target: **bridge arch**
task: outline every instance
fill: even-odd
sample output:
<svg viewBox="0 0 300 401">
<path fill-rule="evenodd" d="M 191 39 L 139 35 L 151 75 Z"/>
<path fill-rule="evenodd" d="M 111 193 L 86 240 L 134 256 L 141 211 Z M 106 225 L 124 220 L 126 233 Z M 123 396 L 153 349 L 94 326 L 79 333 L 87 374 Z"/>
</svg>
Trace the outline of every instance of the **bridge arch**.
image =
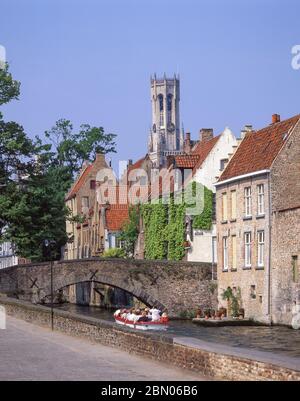
<svg viewBox="0 0 300 401">
<path fill-rule="evenodd" d="M 217 307 L 217 291 L 213 290 L 212 281 L 212 264 L 204 263 L 157 261 L 94 258 L 88 259 L 73 260 L 56 262 L 51 266 L 49 262 L 15 266 L 0 270 L 0 293 L 5 293 L 28 301 L 37 302 L 51 293 L 51 275 L 53 279 L 53 292 L 76 283 L 91 281 L 122 289 L 148 305 L 156 304 L 162 308 L 166 308 L 171 316 L 179 316 L 183 312 L 191 310 Z"/>
<path fill-rule="evenodd" d="M 133 296 L 137 299 L 142 302 L 149 307 L 156 306 L 162 310 L 166 310 L 168 308 L 158 300 L 156 299 L 141 287 L 130 285 L 124 285 L 122 281 L 106 280 L 100 277 L 95 280 L 85 280 L 85 279 L 74 281 L 71 279 L 65 281 L 65 282 L 53 285 L 53 293 L 56 293 L 65 288 L 74 285 L 82 283 L 92 283 L 104 285 L 107 285 L 113 288 L 117 288 L 122 290 Z M 46 298 L 50 298 L 51 294 L 51 290 L 47 287 L 41 290 L 38 299 L 42 302 Z"/>
</svg>

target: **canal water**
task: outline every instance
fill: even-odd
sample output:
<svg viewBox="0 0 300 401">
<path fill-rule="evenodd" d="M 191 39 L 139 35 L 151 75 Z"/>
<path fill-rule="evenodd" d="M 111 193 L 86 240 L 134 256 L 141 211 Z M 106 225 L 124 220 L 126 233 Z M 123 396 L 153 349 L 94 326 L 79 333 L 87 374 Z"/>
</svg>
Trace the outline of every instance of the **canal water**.
<svg viewBox="0 0 300 401">
<path fill-rule="evenodd" d="M 207 341 L 238 347 L 250 348 L 279 354 L 283 354 L 292 357 L 300 357 L 300 330 L 295 330 L 285 327 L 278 326 L 268 327 L 261 326 L 253 327 L 254 326 L 246 327 L 202 327 L 195 324 L 190 321 L 182 320 L 175 320 L 170 322 L 168 333 L 175 336 L 183 336 L 192 337 Z M 75 313 L 87 315 L 104 320 L 113 321 L 113 311 L 102 309 L 98 307 L 85 306 L 70 304 L 63 304 L 55 307 L 60 309 L 69 311 Z"/>
</svg>

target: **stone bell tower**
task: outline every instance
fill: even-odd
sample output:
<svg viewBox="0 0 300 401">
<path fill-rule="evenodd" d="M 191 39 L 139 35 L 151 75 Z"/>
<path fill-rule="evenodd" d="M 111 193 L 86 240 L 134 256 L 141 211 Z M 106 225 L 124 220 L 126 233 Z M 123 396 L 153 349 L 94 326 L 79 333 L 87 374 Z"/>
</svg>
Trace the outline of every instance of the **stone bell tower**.
<svg viewBox="0 0 300 401">
<path fill-rule="evenodd" d="M 155 74 L 153 79 L 151 76 L 151 92 L 152 114 L 152 126 L 150 130 L 148 145 L 148 154 L 154 166 L 158 167 L 165 166 L 168 155 L 174 155 L 183 153 L 183 133 L 180 132 L 180 117 L 179 112 L 180 90 L 180 83 L 179 78 L 175 74 L 173 78 L 168 78 L 165 76 L 162 78 L 157 78 Z"/>
</svg>

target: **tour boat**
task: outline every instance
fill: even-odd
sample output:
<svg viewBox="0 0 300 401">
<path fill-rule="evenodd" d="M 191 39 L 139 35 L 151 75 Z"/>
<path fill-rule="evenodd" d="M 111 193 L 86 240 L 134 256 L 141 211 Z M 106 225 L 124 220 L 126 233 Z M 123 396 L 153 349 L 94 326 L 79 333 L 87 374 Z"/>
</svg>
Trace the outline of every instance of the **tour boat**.
<svg viewBox="0 0 300 401">
<path fill-rule="evenodd" d="M 122 318 L 118 316 L 114 316 L 116 323 L 122 325 L 132 328 L 142 330 L 166 330 L 168 327 L 168 319 L 166 318 L 158 320 L 160 321 L 139 322 L 135 322 L 125 319 Z"/>
</svg>

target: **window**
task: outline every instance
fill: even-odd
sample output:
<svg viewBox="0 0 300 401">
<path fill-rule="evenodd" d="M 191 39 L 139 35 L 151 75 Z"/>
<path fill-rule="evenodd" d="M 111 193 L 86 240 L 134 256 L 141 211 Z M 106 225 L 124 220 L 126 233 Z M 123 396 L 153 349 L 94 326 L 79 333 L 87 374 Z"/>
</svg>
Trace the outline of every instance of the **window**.
<svg viewBox="0 0 300 401">
<path fill-rule="evenodd" d="M 251 209 L 251 187 L 247 187 L 244 189 L 244 193 L 245 211 L 245 216 L 247 217 L 251 217 L 252 214 Z"/>
<path fill-rule="evenodd" d="M 231 219 L 234 220 L 236 219 L 236 191 L 234 190 L 235 191 L 231 191 Z"/>
<path fill-rule="evenodd" d="M 265 213 L 264 208 L 264 186 L 265 185 L 261 184 L 257 186 L 258 192 L 257 190 L 258 198 L 258 215 L 263 215 Z"/>
<path fill-rule="evenodd" d="M 163 127 L 164 125 L 164 112 L 163 95 L 161 94 L 159 95 L 158 96 L 159 105 L 160 117 L 160 127 Z"/>
<path fill-rule="evenodd" d="M 227 210 L 227 193 L 223 193 L 222 196 L 222 221 L 227 221 L 228 217 Z"/>
<path fill-rule="evenodd" d="M 87 207 L 88 209 L 89 205 L 89 197 L 84 196 L 83 198 L 82 196 L 82 207 Z"/>
<path fill-rule="evenodd" d="M 223 270 L 226 271 L 228 270 L 228 239 L 227 237 L 223 237 Z"/>
<path fill-rule="evenodd" d="M 245 256 L 245 267 L 251 267 L 251 234 L 252 233 L 248 232 L 244 234 L 244 238 Z"/>
<path fill-rule="evenodd" d="M 257 253 L 257 263 L 259 267 L 263 267 L 264 265 L 264 231 L 259 231 L 257 235 L 258 239 L 257 244 L 258 248 Z"/>
<path fill-rule="evenodd" d="M 168 118 L 168 123 L 171 123 L 172 121 L 172 94 L 168 94 L 167 98 L 167 102 Z"/>
<path fill-rule="evenodd" d="M 256 299 L 256 287 L 255 285 L 251 285 L 250 290 L 250 296 L 252 299 Z"/>
<path fill-rule="evenodd" d="M 236 270 L 237 268 L 237 240 L 235 235 L 233 236 L 232 237 L 232 270 Z"/>
<path fill-rule="evenodd" d="M 95 180 L 91 180 L 90 183 L 90 189 L 95 189 L 96 187 L 96 181 Z"/>
<path fill-rule="evenodd" d="M 298 283 L 299 281 L 299 273 L 298 260 L 298 256 L 293 256 L 292 259 L 292 268 L 293 278 L 293 282 Z"/>
<path fill-rule="evenodd" d="M 221 159 L 220 162 L 220 171 L 223 171 L 225 167 L 225 165 L 228 160 L 229 159 Z"/>
</svg>

